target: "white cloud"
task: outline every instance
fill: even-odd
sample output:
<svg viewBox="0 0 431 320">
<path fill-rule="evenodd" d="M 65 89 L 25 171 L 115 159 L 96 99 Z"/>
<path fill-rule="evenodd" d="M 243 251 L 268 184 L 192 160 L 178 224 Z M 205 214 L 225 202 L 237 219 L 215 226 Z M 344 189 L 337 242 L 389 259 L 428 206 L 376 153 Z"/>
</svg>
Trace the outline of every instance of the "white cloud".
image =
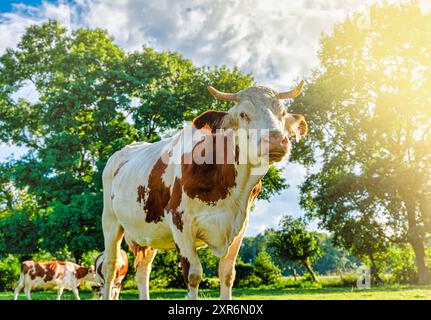
<svg viewBox="0 0 431 320">
<path fill-rule="evenodd" d="M 5 36 L 0 46 L 0 51 L 9 46 L 15 46 L 20 36 L 29 25 L 49 19 L 57 19 L 69 28 L 86 27 L 105 29 L 116 38 L 117 43 L 129 50 L 139 49 L 144 43 L 161 50 L 172 49 L 180 52 L 198 64 L 237 66 L 247 72 L 252 72 L 260 84 L 274 84 L 283 90 L 293 79 L 306 77 L 317 63 L 316 53 L 321 32 L 329 32 L 334 22 L 341 20 L 347 13 L 361 6 L 363 0 L 337 0 L 315 1 L 311 0 L 298 2 L 273 0 L 262 1 L 256 0 L 234 0 L 224 1 L 204 0 L 200 1 L 194 0 L 177 1 L 167 0 L 151 1 L 129 0 L 77 0 L 72 4 L 62 1 L 56 4 L 44 2 L 38 7 L 15 5 L 13 12 L 2 14 L 0 19 L 0 33 Z"/>
</svg>

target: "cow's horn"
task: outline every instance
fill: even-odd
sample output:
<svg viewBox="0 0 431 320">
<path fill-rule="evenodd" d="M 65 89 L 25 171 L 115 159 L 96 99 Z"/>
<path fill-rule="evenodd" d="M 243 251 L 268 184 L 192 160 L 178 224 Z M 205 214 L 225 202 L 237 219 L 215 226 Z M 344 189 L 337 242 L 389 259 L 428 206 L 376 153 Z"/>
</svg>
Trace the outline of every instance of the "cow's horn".
<svg viewBox="0 0 431 320">
<path fill-rule="evenodd" d="M 230 101 L 236 101 L 237 99 L 237 95 L 233 93 L 224 93 L 217 90 L 211 86 L 208 86 L 208 91 L 216 98 L 221 100 Z"/>
<path fill-rule="evenodd" d="M 300 95 L 301 92 L 303 88 L 304 82 L 304 80 L 302 80 L 295 89 L 290 91 L 284 92 L 279 93 L 278 96 L 279 99 L 291 99 L 295 98 Z"/>
</svg>

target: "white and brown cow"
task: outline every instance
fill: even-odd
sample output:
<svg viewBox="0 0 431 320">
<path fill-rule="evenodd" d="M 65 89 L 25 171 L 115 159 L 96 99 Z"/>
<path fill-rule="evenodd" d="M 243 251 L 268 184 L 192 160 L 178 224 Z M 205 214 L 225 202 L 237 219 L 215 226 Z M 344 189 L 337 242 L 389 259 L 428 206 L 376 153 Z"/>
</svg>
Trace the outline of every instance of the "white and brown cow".
<svg viewBox="0 0 431 320">
<path fill-rule="evenodd" d="M 127 273 L 129 264 L 128 262 L 127 253 L 123 250 L 120 251 L 120 256 L 118 259 L 118 264 L 114 280 L 112 291 L 112 299 L 117 300 L 119 299 L 121 288 L 121 284 Z M 98 285 L 93 287 L 99 294 L 99 298 L 102 299 L 102 294 L 101 290 L 105 283 L 102 271 L 103 262 L 104 262 L 105 255 L 102 253 L 96 258 L 94 266 L 96 271 L 96 276 L 95 280 Z"/>
<path fill-rule="evenodd" d="M 188 288 L 188 299 L 197 299 L 199 285 L 202 275 L 202 268 L 196 249 L 206 245 L 220 258 L 219 273 L 222 299 L 231 299 L 231 290 L 235 276 L 235 261 L 248 221 L 249 213 L 253 202 L 261 190 L 261 179 L 266 173 L 271 163 L 281 161 L 290 151 L 292 138 L 297 140 L 307 133 L 307 125 L 302 115 L 289 114 L 281 100 L 298 97 L 302 89 L 303 82 L 294 90 L 280 94 L 266 87 L 251 87 L 234 94 L 220 92 L 209 86 L 209 90 L 216 98 L 236 102 L 228 112 L 208 111 L 195 118 L 191 126 L 184 128 L 172 137 L 155 143 L 137 143 L 130 145 L 115 153 L 109 160 L 103 172 L 104 208 L 102 220 L 105 245 L 105 261 L 103 265 L 103 274 L 106 281 L 113 285 L 121 242 L 124 236 L 129 246 L 134 248 L 136 259 L 136 279 L 141 299 L 149 299 L 148 287 L 151 264 L 158 249 L 167 250 L 176 248 L 180 255 L 184 278 Z M 111 297 L 111 286 L 104 286 L 103 298 Z"/>
<path fill-rule="evenodd" d="M 80 300 L 78 289 L 79 286 L 82 281 L 94 281 L 95 276 L 94 267 L 86 267 L 70 262 L 57 261 L 47 262 L 24 261 L 21 265 L 21 271 L 19 280 L 14 292 L 14 300 L 17 300 L 20 291 L 23 289 L 28 300 L 31 300 L 31 289 L 37 287 L 50 287 L 57 286 L 57 300 L 60 300 L 64 289 L 72 290 L 77 300 Z"/>
</svg>

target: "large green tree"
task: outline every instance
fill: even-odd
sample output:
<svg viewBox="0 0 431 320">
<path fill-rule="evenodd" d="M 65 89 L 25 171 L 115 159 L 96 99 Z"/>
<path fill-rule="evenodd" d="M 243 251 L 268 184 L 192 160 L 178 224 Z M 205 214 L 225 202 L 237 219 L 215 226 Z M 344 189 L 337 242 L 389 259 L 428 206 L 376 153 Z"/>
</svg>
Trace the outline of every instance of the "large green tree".
<svg viewBox="0 0 431 320">
<path fill-rule="evenodd" d="M 104 30 L 78 29 L 70 33 L 55 20 L 29 27 L 15 49 L 8 49 L 0 58 L 0 142 L 18 145 L 28 150 L 26 155 L 16 160 L 7 160 L 0 168 L 0 208 L 5 228 L 16 220 L 15 193 L 23 192 L 32 200 L 36 211 L 18 211 L 26 226 L 38 231 L 32 235 L 38 248 L 51 251 L 61 250 L 67 245 L 78 261 L 86 250 L 102 248 L 103 238 L 101 233 L 100 218 L 102 209 L 102 190 L 101 175 L 108 158 L 116 151 L 135 140 L 154 141 L 164 138 L 165 134 L 182 127 L 185 123 L 207 109 L 226 109 L 230 105 L 226 102 L 216 101 L 207 91 L 206 87 L 211 84 L 223 90 L 235 92 L 252 84 L 253 76 L 225 67 L 199 67 L 175 52 L 157 52 L 150 48 L 128 53 L 121 49 Z M 272 168 L 264 182 L 262 197 L 266 199 L 286 186 L 278 171 Z M 14 230 L 15 240 L 8 244 L 24 242 L 26 237 L 17 226 Z M 36 98 L 23 96 L 22 88 L 31 88 L 35 93 Z M 8 245 L 8 251 L 21 253 L 21 246 Z M 35 250 L 33 245 L 28 250 Z"/>
<path fill-rule="evenodd" d="M 303 157 L 304 163 L 313 163 L 313 157 L 318 163 L 315 170 L 311 170 L 301 190 L 301 203 L 310 215 L 318 218 L 322 227 L 334 232 L 335 238 L 347 244 L 348 248 L 379 250 L 386 246 L 384 242 L 408 242 L 414 250 L 419 283 L 423 284 L 431 281 L 429 270 L 425 262 L 425 249 L 431 229 L 431 52 L 431 13 L 422 11 L 417 1 L 408 3 L 372 5 L 367 12 L 354 15 L 334 27 L 333 33 L 322 38 L 319 56 L 321 64 L 317 69 L 303 97 L 296 100 L 292 107 L 296 111 L 304 113 L 311 128 L 310 137 L 304 143 L 303 148 L 296 153 L 313 150 Z"/>
</svg>

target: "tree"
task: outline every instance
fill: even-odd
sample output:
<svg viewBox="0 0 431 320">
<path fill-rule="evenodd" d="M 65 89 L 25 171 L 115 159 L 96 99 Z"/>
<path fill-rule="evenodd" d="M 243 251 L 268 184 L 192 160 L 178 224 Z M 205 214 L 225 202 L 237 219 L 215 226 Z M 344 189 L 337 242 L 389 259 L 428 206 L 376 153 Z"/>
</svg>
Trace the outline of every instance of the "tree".
<svg viewBox="0 0 431 320">
<path fill-rule="evenodd" d="M 281 271 L 275 264 L 268 252 L 264 251 L 260 251 L 255 260 L 254 265 L 256 272 L 257 276 L 262 279 L 262 284 L 266 284 L 268 285 L 277 283 L 280 279 L 281 275 Z"/>
<path fill-rule="evenodd" d="M 353 256 L 342 246 L 338 246 L 334 245 L 333 241 L 333 237 L 325 233 L 318 233 L 316 235 L 319 243 L 319 247 L 321 254 L 315 261 L 313 265 L 313 269 L 320 274 L 333 274 L 340 271 L 348 271 L 356 269 L 358 263 L 357 259 Z"/>
<path fill-rule="evenodd" d="M 295 219 L 289 216 L 284 216 L 280 223 L 280 229 L 275 231 L 268 245 L 273 249 L 278 258 L 286 263 L 290 261 L 293 262 L 298 262 L 306 268 L 313 280 L 317 282 L 318 280 L 313 271 L 312 264 L 319 254 L 320 252 L 317 239 L 313 233 L 307 231 L 305 225 L 304 221 L 300 218 Z"/>
<path fill-rule="evenodd" d="M 253 263 L 260 252 L 266 251 L 269 238 L 269 234 L 272 232 L 268 229 L 264 233 L 260 233 L 255 236 L 244 237 L 241 246 L 239 253 L 241 260 L 247 263 Z"/>
<path fill-rule="evenodd" d="M 318 218 L 322 227 L 334 232 L 336 238 L 345 243 L 347 248 L 363 252 L 384 250 L 388 242 L 407 242 L 413 247 L 418 272 L 418 283 L 425 284 L 431 281 L 430 273 L 425 262 L 426 237 L 431 231 L 431 158 L 430 154 L 431 144 L 431 77 L 431 13 L 422 12 L 417 1 L 400 4 L 377 4 L 369 7 L 368 13 L 359 13 L 348 18 L 342 23 L 334 27 L 333 34 L 322 37 L 319 57 L 321 64 L 317 69 L 302 98 L 297 99 L 291 107 L 296 112 L 305 113 L 310 129 L 310 137 L 303 142 L 302 147 L 295 150 L 297 156 L 308 152 L 303 161 L 310 166 L 314 160 L 319 162 L 318 169 L 310 171 L 301 189 L 301 205 L 310 216 Z"/>
</svg>

